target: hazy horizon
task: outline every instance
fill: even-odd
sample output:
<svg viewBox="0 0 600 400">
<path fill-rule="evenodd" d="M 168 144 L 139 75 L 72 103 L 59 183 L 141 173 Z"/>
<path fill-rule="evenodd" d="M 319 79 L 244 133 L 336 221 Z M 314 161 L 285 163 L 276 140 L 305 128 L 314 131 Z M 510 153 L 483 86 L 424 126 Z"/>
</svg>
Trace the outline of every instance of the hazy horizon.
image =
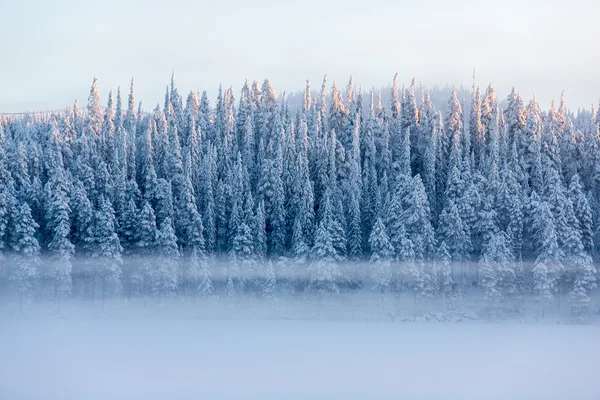
<svg viewBox="0 0 600 400">
<path fill-rule="evenodd" d="M 301 90 L 308 78 L 316 89 L 326 72 L 330 86 L 334 79 L 341 87 L 353 76 L 356 84 L 366 88 L 387 86 L 398 71 L 400 84 L 408 85 L 413 77 L 426 86 L 440 85 L 471 86 L 473 68 L 477 68 L 477 83 L 483 87 L 493 84 L 500 98 L 505 98 L 514 85 L 526 101 L 535 95 L 544 109 L 565 90 L 567 105 L 571 110 L 597 104 L 600 97 L 600 58 L 588 41 L 594 36 L 595 16 L 600 9 L 595 1 L 578 0 L 567 3 L 556 1 L 508 1 L 496 4 L 463 0 L 449 4 L 440 0 L 429 0 L 418 3 L 385 1 L 373 10 L 356 1 L 294 1 L 283 4 L 268 0 L 249 3 L 238 0 L 226 4 L 177 0 L 166 3 L 152 0 L 141 6 L 132 1 L 108 0 L 100 4 L 85 4 L 72 0 L 60 0 L 51 4 L 35 0 L 24 0 L 5 8 L 5 18 L 0 27 L 1 37 L 10 38 L 5 44 L 6 61 L 0 64 L 0 112 L 61 109 L 76 99 L 85 104 L 93 77 L 98 77 L 103 103 L 110 89 L 127 91 L 131 77 L 136 79 L 136 101 L 142 100 L 147 110 L 162 102 L 172 69 L 176 71 L 176 82 L 181 94 L 206 89 L 213 103 L 219 84 L 239 90 L 245 81 L 270 79 L 277 93 Z"/>
</svg>

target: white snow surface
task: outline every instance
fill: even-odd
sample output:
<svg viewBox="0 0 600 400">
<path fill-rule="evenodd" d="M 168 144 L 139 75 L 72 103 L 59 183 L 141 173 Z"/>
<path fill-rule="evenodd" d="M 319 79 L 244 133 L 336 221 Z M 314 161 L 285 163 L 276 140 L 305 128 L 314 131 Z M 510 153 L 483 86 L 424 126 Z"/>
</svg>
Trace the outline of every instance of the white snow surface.
<svg viewBox="0 0 600 400">
<path fill-rule="evenodd" d="M 5 317 L 0 320 L 0 399 L 14 400 L 72 400 L 121 399 L 126 400 L 231 399 L 404 399 L 509 400 L 600 399 L 600 384 L 597 378 L 597 364 L 600 357 L 600 325 L 538 324 L 467 322 L 457 323 L 416 323 L 393 321 L 271 320 L 232 319 L 228 320 L 203 320 L 188 318 L 41 318 Z"/>
</svg>

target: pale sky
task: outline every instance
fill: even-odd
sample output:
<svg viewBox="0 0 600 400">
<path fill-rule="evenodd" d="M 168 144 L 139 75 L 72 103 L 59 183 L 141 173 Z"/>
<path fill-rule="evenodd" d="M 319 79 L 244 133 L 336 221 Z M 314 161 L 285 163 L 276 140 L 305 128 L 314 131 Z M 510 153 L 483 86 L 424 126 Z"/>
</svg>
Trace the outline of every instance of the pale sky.
<svg viewBox="0 0 600 400">
<path fill-rule="evenodd" d="M 500 97 L 506 97 L 513 84 L 526 100 L 535 94 L 544 109 L 565 89 L 568 106 L 573 109 L 597 104 L 600 97 L 600 42 L 598 28 L 599 0 L 505 0 L 501 1 L 441 0 L 402 1 L 258 0 L 207 1 L 201 0 L 106 0 L 93 2 L 80 0 L 0 0 L 0 113 L 63 108 L 77 98 L 85 105 L 93 76 L 98 77 L 103 104 L 109 91 L 120 85 L 126 93 L 131 77 L 136 78 L 136 100 L 143 100 L 146 110 L 163 101 L 165 87 L 174 68 L 178 90 L 185 96 L 190 90 L 208 90 L 212 103 L 219 84 L 234 87 L 237 99 L 244 79 L 255 80 L 271 79 L 277 92 L 300 90 L 308 78 L 317 89 L 324 73 L 344 87 L 351 74 L 358 86 L 379 87 L 389 84 L 395 72 L 399 73 L 400 84 L 408 84 L 413 77 L 426 85 L 471 85 L 472 68 L 476 66 L 479 84 L 486 87 L 491 81 Z"/>
</svg>

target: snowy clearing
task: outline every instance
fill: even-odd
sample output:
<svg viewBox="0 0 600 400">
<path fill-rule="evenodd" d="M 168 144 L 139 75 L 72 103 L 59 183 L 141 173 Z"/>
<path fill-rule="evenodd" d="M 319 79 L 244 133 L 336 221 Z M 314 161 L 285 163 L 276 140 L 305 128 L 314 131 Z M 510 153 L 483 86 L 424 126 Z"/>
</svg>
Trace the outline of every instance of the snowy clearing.
<svg viewBox="0 0 600 400">
<path fill-rule="evenodd" d="M 116 320 L 84 319 L 5 319 L 0 334 L 0 397 L 7 399 L 129 399 L 381 399 L 545 399 L 597 399 L 600 389 L 594 366 L 600 354 L 600 325 L 446 323 L 409 323 L 353 321 L 251 321 L 247 320 L 211 321 L 144 319 Z"/>
</svg>

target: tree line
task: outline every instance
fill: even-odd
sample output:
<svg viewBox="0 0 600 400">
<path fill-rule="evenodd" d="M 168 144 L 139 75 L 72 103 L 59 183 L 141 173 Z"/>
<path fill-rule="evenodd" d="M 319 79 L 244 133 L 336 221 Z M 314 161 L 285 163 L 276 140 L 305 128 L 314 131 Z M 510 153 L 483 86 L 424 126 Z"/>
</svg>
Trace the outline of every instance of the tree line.
<svg viewBox="0 0 600 400">
<path fill-rule="evenodd" d="M 412 290 L 419 299 L 440 293 L 450 298 L 473 286 L 481 288 L 485 301 L 492 305 L 533 293 L 542 306 L 564 292 L 570 295 L 574 314 L 585 315 L 597 275 L 593 257 L 600 256 L 600 115 L 593 110 L 567 111 L 563 98 L 543 112 L 534 98 L 526 104 L 514 88 L 502 106 L 490 84 L 483 94 L 474 82 L 470 101 L 461 101 L 453 90 L 443 113 L 432 103 L 430 91 L 412 84 L 399 89 L 396 76 L 383 104 L 381 91 L 356 89 L 352 78 L 344 91 L 324 80 L 316 92 L 308 81 L 299 106 L 288 105 L 285 95 L 278 99 L 270 81 L 245 83 L 236 103 L 232 88 L 219 90 L 214 108 L 205 93 L 190 92 L 184 102 L 172 78 L 163 103 L 149 112 L 136 103 L 133 79 L 125 105 L 120 90 L 109 92 L 106 106 L 102 106 L 97 81 L 93 81 L 86 108 L 80 109 L 78 102 L 61 112 L 1 116 L 0 121 L 0 278 L 26 297 L 40 278 L 52 283 L 56 297 L 71 293 L 73 260 L 83 260 L 81 270 L 88 285 L 101 288 L 103 295 L 121 291 L 125 282 L 148 294 L 165 295 L 176 293 L 184 285 L 205 294 L 212 291 L 211 259 L 228 259 L 227 292 L 243 287 L 242 275 L 261 276 L 260 288 L 275 286 L 277 264 L 286 262 L 308 277 L 303 290 L 336 293 L 341 287 L 364 286 L 364 281 L 349 276 L 367 276 L 368 285 L 382 292 Z M 361 261 L 361 274 L 349 274 L 350 261 Z M 133 256 L 145 259 L 134 267 L 123 265 Z"/>
</svg>

